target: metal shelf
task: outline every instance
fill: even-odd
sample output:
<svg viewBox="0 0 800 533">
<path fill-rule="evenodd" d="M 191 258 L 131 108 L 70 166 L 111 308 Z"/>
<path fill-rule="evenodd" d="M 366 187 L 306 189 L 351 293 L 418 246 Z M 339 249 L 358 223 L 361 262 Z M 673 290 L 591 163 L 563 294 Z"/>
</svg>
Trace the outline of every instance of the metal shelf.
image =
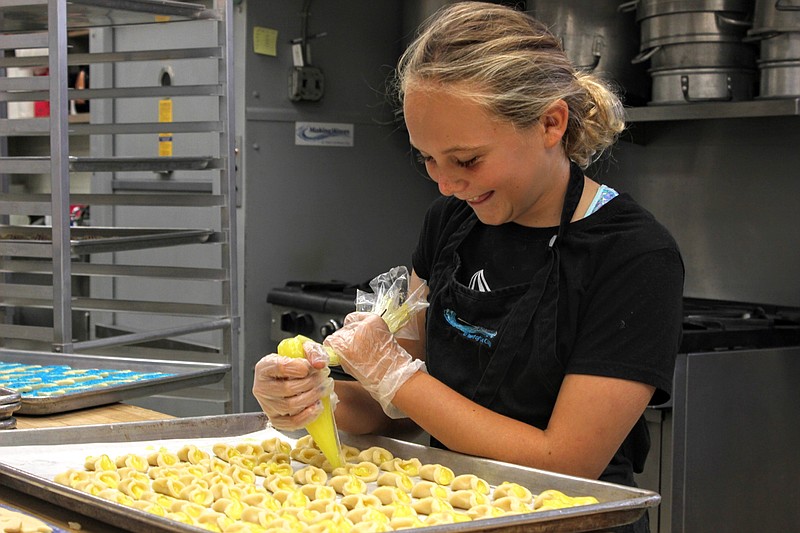
<svg viewBox="0 0 800 533">
<path fill-rule="evenodd" d="M 160 22 L 181 21 L 204 19 L 219 19 L 219 14 L 201 4 L 164 0 L 70 0 L 67 15 L 67 28 L 71 30 L 94 27 L 115 26 Z M 6 0 L 0 8 L 0 31 L 11 32 L 47 31 L 48 27 L 47 0 Z"/>
<path fill-rule="evenodd" d="M 800 97 L 780 99 L 766 99 L 736 102 L 714 102 L 689 104 L 636 107 L 626 109 L 626 120 L 631 123 L 642 122 L 717 119 L 746 118 L 784 116 L 800 116 Z"/>
<path fill-rule="evenodd" d="M 97 349 L 131 348 L 133 354 L 142 341 L 168 341 L 186 335 L 211 332 L 208 343 L 219 362 L 231 369 L 223 385 L 226 412 L 238 412 L 243 399 L 240 384 L 235 162 L 232 90 L 233 0 L 0 0 L 0 71 L 12 67 L 24 69 L 47 67 L 47 75 L 27 72 L 16 78 L 0 72 L 0 103 L 50 101 L 49 117 L 0 116 L 0 309 L 0 338 L 6 347 L 42 350 L 65 354 Z M 129 86 L 101 73 L 132 62 L 167 64 L 184 59 L 215 64 L 208 74 L 195 84 Z M 67 32 L 132 25 L 133 29 L 114 33 L 144 32 L 155 43 L 174 43 L 166 49 L 148 49 L 148 43 L 125 46 L 107 42 L 86 53 L 68 47 Z M 193 98 L 203 98 L 205 114 L 179 114 L 164 121 L 146 113 L 129 113 L 134 122 L 119 120 L 106 110 L 118 105 L 136 106 L 138 99 L 175 99 L 177 107 Z M 157 138 L 165 131 L 185 141 L 188 133 L 197 138 L 181 145 L 179 155 L 162 154 L 158 149 L 118 149 L 118 144 L 142 133 Z M 129 318 L 136 333 L 102 337 L 79 325 Z M 68 87 L 68 66 L 96 65 L 101 75 L 92 79 L 93 87 L 80 90 Z M 50 137 L 45 149 L 11 155 L 3 138 Z M 69 226 L 72 205 L 92 206 L 92 226 Z M 93 101 L 91 114 L 76 121 L 69 113 L 70 98 Z M 70 151 L 71 138 L 86 135 L 92 145 L 91 156 L 76 157 Z M 184 42 L 170 37 L 181 32 L 202 32 L 204 45 L 176 48 Z M 70 190 L 71 181 L 75 173 L 94 173 L 89 192 Z M 49 175 L 49 185 L 23 191 L 11 191 L 8 184 L 38 180 L 40 175 Z M 11 217 L 46 217 L 46 226 L 25 226 Z M 176 224 L 162 223 L 161 212 L 187 214 Z M 11 51 L 46 47 L 46 55 L 16 55 Z M 46 320 L 14 322 L 31 309 Z M 131 278 L 141 278 L 141 285 L 131 285 Z M 192 288 L 203 287 L 202 299 Z M 175 357 L 193 357 L 191 350 Z M 161 315 L 176 317 L 167 324 Z M 117 208 L 125 214 L 115 219 Z"/>
</svg>

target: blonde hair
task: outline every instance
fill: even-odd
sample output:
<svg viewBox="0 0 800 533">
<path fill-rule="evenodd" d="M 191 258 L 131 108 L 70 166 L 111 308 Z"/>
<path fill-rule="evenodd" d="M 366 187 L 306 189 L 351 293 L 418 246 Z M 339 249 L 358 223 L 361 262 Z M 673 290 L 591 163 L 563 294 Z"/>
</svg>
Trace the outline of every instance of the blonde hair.
<svg viewBox="0 0 800 533">
<path fill-rule="evenodd" d="M 400 58 L 395 74 L 395 92 L 401 105 L 405 94 L 410 88 L 430 83 L 446 85 L 459 94 L 473 99 L 496 116 L 521 128 L 531 127 L 551 105 L 560 99 L 567 103 L 569 110 L 568 126 L 562 141 L 566 156 L 584 168 L 597 159 L 605 149 L 613 144 L 624 127 L 624 112 L 620 99 L 602 79 L 591 74 L 577 71 L 563 50 L 560 41 L 543 24 L 527 14 L 502 5 L 480 2 L 459 2 L 445 6 L 424 23 L 417 36 Z"/>
</svg>

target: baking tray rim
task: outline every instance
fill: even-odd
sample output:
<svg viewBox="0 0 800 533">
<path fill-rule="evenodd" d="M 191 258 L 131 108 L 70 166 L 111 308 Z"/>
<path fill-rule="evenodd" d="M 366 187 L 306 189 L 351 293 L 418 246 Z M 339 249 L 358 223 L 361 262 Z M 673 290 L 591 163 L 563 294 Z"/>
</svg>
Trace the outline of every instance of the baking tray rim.
<svg viewBox="0 0 800 533">
<path fill-rule="evenodd" d="M 425 527 L 425 532 L 479 531 L 500 530 L 526 526 L 525 531 L 557 532 L 586 531 L 599 531 L 631 523 L 637 520 L 651 507 L 658 506 L 661 496 L 649 490 L 581 478 L 428 447 L 387 437 L 374 435 L 361 436 L 340 432 L 341 442 L 357 446 L 364 446 L 364 441 L 392 449 L 392 444 L 425 450 L 429 453 L 475 461 L 523 472 L 598 486 L 607 486 L 636 496 L 625 500 L 563 509 L 536 512 L 536 520 L 531 520 L 532 513 L 505 516 L 477 521 Z M 87 426 L 16 430 L 15 435 L 24 435 L 32 440 L 21 444 L 4 444 L 4 435 L 0 431 L 0 447 L 16 445 L 51 444 L 50 438 L 63 442 L 60 438 L 73 432 L 85 439 L 93 439 L 93 431 L 104 431 L 104 442 L 136 442 L 143 439 L 125 439 L 128 434 L 140 437 L 148 433 L 140 428 L 151 428 L 155 432 L 166 426 L 184 426 L 188 429 L 220 429 L 221 433 L 191 435 L 195 438 L 227 437 L 232 438 L 267 427 L 268 419 L 262 412 L 218 415 L 138 422 L 128 422 Z M 156 531 L 196 532 L 204 529 L 173 521 L 95 497 L 81 491 L 60 485 L 55 482 L 6 464 L 0 459 L 0 481 L 11 487 L 36 497 L 46 499 L 56 495 L 56 503 L 61 505 L 60 500 L 68 504 L 78 503 L 92 507 L 93 517 L 114 525 L 130 524 L 131 512 L 149 525 L 163 528 Z M 597 523 L 595 529 L 576 529 L 569 527 L 572 522 L 589 516 L 608 519 L 612 513 L 621 520 L 613 523 Z M 236 421 L 250 424 L 250 426 L 237 428 L 237 435 L 227 433 L 226 421 Z M 287 436 L 304 436 L 304 431 L 284 432 Z M 161 439 L 177 439 L 182 437 L 167 435 Z M 150 533 L 153 529 L 130 529 Z M 71 444 L 92 441 L 82 440 Z"/>
<path fill-rule="evenodd" d="M 14 414 L 23 415 L 42 415 L 53 414 L 118 402 L 127 399 L 137 398 L 159 392 L 166 392 L 162 388 L 166 385 L 181 383 L 180 388 L 217 383 L 232 369 L 231 365 L 226 363 L 213 363 L 105 356 L 15 350 L 0 348 L 0 361 L 5 357 L 21 356 L 48 357 L 59 357 L 64 364 L 78 363 L 86 368 L 101 368 L 105 365 L 117 366 L 129 369 L 142 365 L 150 367 L 159 365 L 173 369 L 187 368 L 186 372 L 168 376 L 92 390 L 56 396 L 40 398 L 21 397 L 21 406 Z M 65 408 L 58 404 L 67 404 Z"/>
<path fill-rule="evenodd" d="M 103 226 L 70 226 L 70 236 L 84 234 L 101 234 L 101 236 L 89 239 L 76 239 L 70 238 L 70 246 L 72 251 L 85 253 L 136 249 L 130 246 L 168 246 L 180 244 L 202 243 L 208 241 L 214 233 L 214 229 L 182 228 L 107 227 Z M 43 239 L 39 240 L 25 239 L 0 239 L 0 244 L 10 245 L 40 247 L 51 247 L 53 242 L 51 236 L 51 240 Z M 52 226 L 24 225 L 0 225 L 0 232 L 13 233 L 14 229 L 21 233 L 38 231 L 43 232 L 50 231 L 52 237 Z M 103 233 L 117 233 L 117 235 L 102 236 Z"/>
</svg>

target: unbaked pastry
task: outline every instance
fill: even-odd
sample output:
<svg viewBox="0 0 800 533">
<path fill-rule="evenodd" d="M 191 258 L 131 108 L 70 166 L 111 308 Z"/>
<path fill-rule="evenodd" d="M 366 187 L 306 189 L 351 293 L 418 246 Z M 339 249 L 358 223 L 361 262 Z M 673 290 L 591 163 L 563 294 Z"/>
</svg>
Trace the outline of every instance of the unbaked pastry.
<svg viewBox="0 0 800 533">
<path fill-rule="evenodd" d="M 464 489 L 453 491 L 448 498 L 449 503 L 455 508 L 464 509 L 469 509 L 477 505 L 487 504 L 488 500 L 487 496 L 471 489 Z"/>
<path fill-rule="evenodd" d="M 472 490 L 480 494 L 487 495 L 491 492 L 489 483 L 473 474 L 463 474 L 453 478 L 450 484 L 450 488 L 454 491 L 465 490 Z"/>
<path fill-rule="evenodd" d="M 299 490 L 308 497 L 311 501 L 322 500 L 334 500 L 336 497 L 336 491 L 330 486 L 312 483 L 301 486 Z"/>
<path fill-rule="evenodd" d="M 422 466 L 420 460 L 416 458 L 407 459 L 395 458 L 380 465 L 380 469 L 387 471 L 401 471 L 412 477 L 418 476 L 421 466 Z"/>
<path fill-rule="evenodd" d="M 150 466 L 169 467 L 179 464 L 180 460 L 176 454 L 170 452 L 163 448 L 157 452 L 150 454 L 147 458 L 148 463 Z"/>
<path fill-rule="evenodd" d="M 427 464 L 420 467 L 419 475 L 422 479 L 435 482 L 444 486 L 449 486 L 455 476 L 453 471 L 449 468 L 440 464 Z"/>
<path fill-rule="evenodd" d="M 497 498 L 492 501 L 491 505 L 508 513 L 525 513 L 534 511 L 533 506 L 525 503 L 521 500 L 512 496 L 505 496 L 503 497 Z"/>
<path fill-rule="evenodd" d="M 533 501 L 533 496 L 530 490 L 520 484 L 506 481 L 498 485 L 493 492 L 493 499 L 499 499 L 505 497 L 513 497 L 525 503 L 529 503 Z"/>
<path fill-rule="evenodd" d="M 292 491 L 296 489 L 296 484 L 293 477 L 279 474 L 272 474 L 263 480 L 263 486 L 273 493 L 283 490 L 290 490 Z"/>
<path fill-rule="evenodd" d="M 310 434 L 301 437 L 297 440 L 294 446 L 294 449 L 303 449 L 308 448 L 315 449 L 319 451 L 319 448 L 315 442 Z"/>
<path fill-rule="evenodd" d="M 372 491 L 371 494 L 379 499 L 383 505 L 387 506 L 397 502 L 404 503 L 411 503 L 411 498 L 407 492 L 397 487 L 389 486 L 379 486 Z"/>
<path fill-rule="evenodd" d="M 225 515 L 234 520 L 238 520 L 241 516 L 244 509 L 242 502 L 236 499 L 222 498 L 213 502 L 210 507 L 216 512 L 225 514 Z"/>
<path fill-rule="evenodd" d="M 445 487 L 433 481 L 422 480 L 415 483 L 411 491 L 411 496 L 417 498 L 421 498 L 433 496 L 442 499 L 446 499 L 448 496 L 448 489 Z"/>
<path fill-rule="evenodd" d="M 378 508 L 383 505 L 380 499 L 371 494 L 350 494 L 342 497 L 341 504 L 343 505 L 349 510 L 365 507 Z"/>
<path fill-rule="evenodd" d="M 139 472 L 146 472 L 149 466 L 146 458 L 135 454 L 127 454 L 117 457 L 115 460 L 115 464 L 118 469 L 126 468 L 131 468 Z"/>
<path fill-rule="evenodd" d="M 342 472 L 354 475 L 368 483 L 376 481 L 380 473 L 380 469 L 376 464 L 369 461 L 361 461 L 357 463 L 349 463 L 343 467 L 335 469 L 333 473 Z"/>
<path fill-rule="evenodd" d="M 117 503 L 130 506 L 134 499 L 116 489 L 107 488 L 97 494 L 98 497 Z"/>
<path fill-rule="evenodd" d="M 241 454 L 238 450 L 229 444 L 222 442 L 216 443 L 212 446 L 212 450 L 215 456 L 223 461 L 228 462 L 231 457 L 236 456 Z"/>
<path fill-rule="evenodd" d="M 374 507 L 368 506 L 363 506 L 349 510 L 345 516 L 346 518 L 355 524 L 358 524 L 364 522 L 372 523 L 375 525 L 382 524 L 388 526 L 390 521 L 388 517 L 379 510 Z"/>
<path fill-rule="evenodd" d="M 365 494 L 367 491 L 367 486 L 365 482 L 356 476 L 350 474 L 345 475 L 333 476 L 328 481 L 328 485 L 332 487 L 338 493 L 342 495 L 357 494 Z"/>
<path fill-rule="evenodd" d="M 163 476 L 157 478 L 152 481 L 151 486 L 153 491 L 173 497 L 178 498 L 181 492 L 185 487 L 181 482 L 174 478 Z"/>
<path fill-rule="evenodd" d="M 496 507 L 489 504 L 475 505 L 466 512 L 474 520 L 484 518 L 493 518 L 505 515 L 507 513 L 502 508 Z"/>
<path fill-rule="evenodd" d="M 204 451 L 191 444 L 187 444 L 178 450 L 176 454 L 181 461 L 193 464 L 200 464 L 210 458 L 210 455 Z"/>
<path fill-rule="evenodd" d="M 395 471 L 393 472 L 385 472 L 379 475 L 377 479 L 377 486 L 390 486 L 398 488 L 410 493 L 414 484 L 410 477 L 402 471 Z"/>
<path fill-rule="evenodd" d="M 317 484 L 324 485 L 329 477 L 326 472 L 320 468 L 310 465 L 299 469 L 294 473 L 293 478 L 297 484 L 303 485 L 310 484 Z"/>
<path fill-rule="evenodd" d="M 84 463 L 84 468 L 91 471 L 104 470 L 116 470 L 117 468 L 115 461 L 112 461 L 109 455 L 103 454 L 99 456 L 87 456 Z"/>
<path fill-rule="evenodd" d="M 308 505 L 309 509 L 315 510 L 321 513 L 337 513 L 343 516 L 349 510 L 340 503 L 336 501 L 335 497 L 329 499 L 321 498 L 312 500 Z"/>
<path fill-rule="evenodd" d="M 207 507 L 211 505 L 215 500 L 213 492 L 207 487 L 197 484 L 194 484 L 186 486 L 180 493 L 178 498 Z"/>
<path fill-rule="evenodd" d="M 364 450 L 359 453 L 358 458 L 362 461 L 368 461 L 378 465 L 391 460 L 394 458 L 393 454 L 386 449 L 378 446 L 374 446 Z"/>
<path fill-rule="evenodd" d="M 262 462 L 254 466 L 253 471 L 257 476 L 266 477 L 272 474 L 278 474 L 288 476 L 293 475 L 293 469 L 290 463 L 288 455 L 287 454 L 285 462 L 281 461 L 276 461 Z"/>
<path fill-rule="evenodd" d="M 261 442 L 261 446 L 265 453 L 282 453 L 288 455 L 293 447 L 289 443 L 284 441 L 277 437 L 272 437 Z"/>
<path fill-rule="evenodd" d="M 441 499 L 434 497 L 425 497 L 412 502 L 411 505 L 417 513 L 427 515 L 438 512 L 447 511 L 452 511 L 453 509 L 452 505 L 446 500 Z"/>
</svg>

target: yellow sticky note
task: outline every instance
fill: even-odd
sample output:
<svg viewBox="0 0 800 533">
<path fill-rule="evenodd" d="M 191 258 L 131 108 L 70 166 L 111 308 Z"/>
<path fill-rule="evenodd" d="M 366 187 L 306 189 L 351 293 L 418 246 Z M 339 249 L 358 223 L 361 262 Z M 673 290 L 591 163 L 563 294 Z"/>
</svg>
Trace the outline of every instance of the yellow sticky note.
<svg viewBox="0 0 800 533">
<path fill-rule="evenodd" d="M 254 52 L 258 54 L 273 56 L 277 56 L 276 47 L 277 39 L 278 35 L 278 31 L 270 28 L 255 26 L 253 32 Z"/>
</svg>

